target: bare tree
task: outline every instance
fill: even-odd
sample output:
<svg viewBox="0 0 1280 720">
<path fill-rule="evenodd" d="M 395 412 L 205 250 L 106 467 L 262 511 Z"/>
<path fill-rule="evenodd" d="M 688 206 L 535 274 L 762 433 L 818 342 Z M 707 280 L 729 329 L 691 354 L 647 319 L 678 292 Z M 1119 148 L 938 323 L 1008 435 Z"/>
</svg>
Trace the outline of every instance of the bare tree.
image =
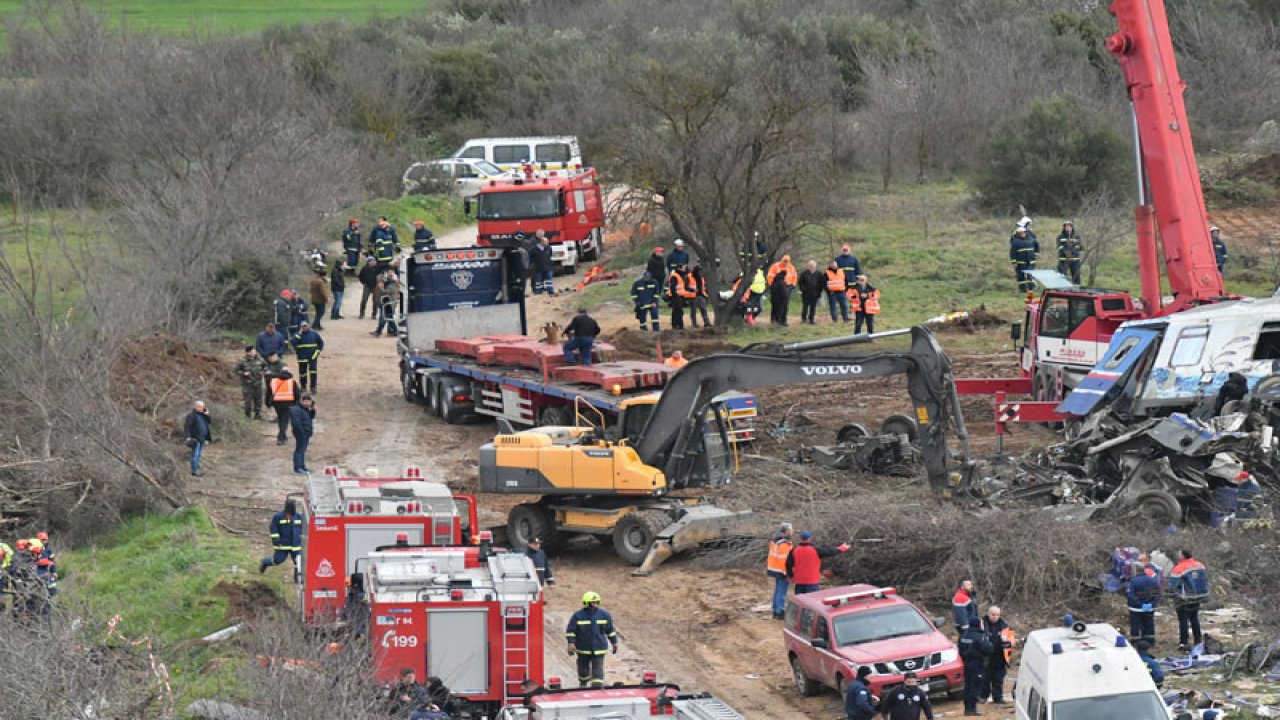
<svg viewBox="0 0 1280 720">
<path fill-rule="evenodd" d="M 1115 249 L 1128 241 L 1133 232 L 1134 224 L 1133 217 L 1109 189 L 1103 187 L 1084 196 L 1076 215 L 1074 224 L 1083 241 L 1083 261 L 1087 269 L 1087 285 L 1094 285 L 1098 268 L 1111 257 Z"/>
</svg>

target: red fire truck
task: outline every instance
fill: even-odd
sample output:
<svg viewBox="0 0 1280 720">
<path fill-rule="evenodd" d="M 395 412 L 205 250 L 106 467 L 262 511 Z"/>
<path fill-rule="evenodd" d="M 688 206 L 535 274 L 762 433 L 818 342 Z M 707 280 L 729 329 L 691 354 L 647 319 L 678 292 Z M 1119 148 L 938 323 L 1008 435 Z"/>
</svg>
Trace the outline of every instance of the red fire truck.
<svg viewBox="0 0 1280 720">
<path fill-rule="evenodd" d="M 513 180 L 493 181 L 481 188 L 477 197 L 478 244 L 482 246 L 515 247 L 533 236 L 537 230 L 543 230 L 551 243 L 553 264 L 562 271 L 573 272 L 578 261 L 589 262 L 598 260 L 602 249 L 604 218 L 603 198 L 595 170 L 591 169 L 577 174 L 566 174 L 554 171 L 539 175 L 532 172 Z"/>
<path fill-rule="evenodd" d="M 359 569 L 351 583 L 365 587 L 374 675 L 380 683 L 395 683 L 402 668 L 413 668 L 420 678 L 439 677 L 462 705 L 453 717 L 494 717 L 501 707 L 520 700 L 523 680 L 543 683 L 543 593 L 534 564 L 526 554 L 492 549 L 484 532 L 478 545 L 447 547 L 405 547 L 379 548 L 358 563 Z"/>
<path fill-rule="evenodd" d="M 333 622 L 345 602 L 345 580 L 355 571 L 357 562 L 379 546 L 392 545 L 402 533 L 410 545 L 460 545 L 469 542 L 478 525 L 474 496 L 453 495 L 445 484 L 423 481 L 420 471 L 410 466 L 402 477 L 344 477 L 336 467 L 326 467 L 321 474 L 307 477 L 304 498 L 307 528 L 303 544 L 303 613 L 308 622 L 322 624 Z"/>
</svg>

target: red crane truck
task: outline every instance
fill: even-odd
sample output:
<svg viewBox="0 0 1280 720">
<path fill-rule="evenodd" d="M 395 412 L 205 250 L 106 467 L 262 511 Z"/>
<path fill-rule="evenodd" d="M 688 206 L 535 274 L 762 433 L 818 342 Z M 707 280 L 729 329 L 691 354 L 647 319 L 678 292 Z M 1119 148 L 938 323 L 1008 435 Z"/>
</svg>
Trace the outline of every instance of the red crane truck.
<svg viewBox="0 0 1280 720">
<path fill-rule="evenodd" d="M 604 201 L 595 170 L 591 169 L 577 174 L 568 174 L 555 171 L 537 174 L 530 170 L 514 180 L 491 181 L 481 188 L 476 199 L 476 216 L 478 224 L 478 242 L 480 246 L 515 247 L 531 238 L 537 230 L 543 230 L 551 244 L 553 264 L 562 271 L 572 273 L 579 261 L 592 262 L 599 259 L 602 251 L 604 219 Z"/>
<path fill-rule="evenodd" d="M 1132 108 L 1138 196 L 1136 215 L 1141 302 L 1135 302 L 1128 292 L 1095 290 L 1051 282 L 1040 298 L 1028 302 L 1021 349 L 1021 372 L 1018 378 L 958 379 L 957 390 L 963 394 L 997 394 L 996 431 L 1002 434 L 1006 422 L 1044 422 L 1064 419 L 1056 410 L 1059 401 L 1101 360 L 1115 332 L 1123 322 L 1164 316 L 1235 297 L 1226 295 L 1223 278 L 1217 267 L 1183 95 L 1186 85 L 1179 75 L 1163 0 L 1113 0 L 1108 10 L 1117 19 L 1118 31 L 1106 40 L 1106 49 L 1116 56 L 1124 75 Z M 1004 394 L 1033 394 L 1033 402 L 1005 402 Z M 1161 266 L 1173 300 L 1164 303 Z"/>
<path fill-rule="evenodd" d="M 380 546 L 393 544 L 402 533 L 409 544 L 439 546 L 460 545 L 469 542 L 478 526 L 476 503 L 473 496 L 452 494 L 446 485 L 422 480 L 420 471 L 410 466 L 401 477 L 344 477 L 336 467 L 326 467 L 322 473 L 307 477 L 303 503 L 306 525 L 302 554 L 303 580 L 303 613 L 307 622 L 323 626 L 336 620 L 346 600 L 346 579 L 355 571 L 358 561 Z"/>
</svg>

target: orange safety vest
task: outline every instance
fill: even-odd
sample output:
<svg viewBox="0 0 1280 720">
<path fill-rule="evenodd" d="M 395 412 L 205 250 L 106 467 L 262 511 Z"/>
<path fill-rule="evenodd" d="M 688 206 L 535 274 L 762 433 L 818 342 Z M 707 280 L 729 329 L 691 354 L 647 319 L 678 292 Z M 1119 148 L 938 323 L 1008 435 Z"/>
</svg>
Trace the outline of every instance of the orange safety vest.
<svg viewBox="0 0 1280 720">
<path fill-rule="evenodd" d="M 861 299 L 855 285 L 848 288 L 846 292 L 850 307 L 850 311 L 855 313 L 861 311 Z"/>
<path fill-rule="evenodd" d="M 831 292 L 842 292 L 846 290 L 847 285 L 844 271 L 840 269 L 833 270 L 829 269 L 826 272 L 826 289 Z"/>
<path fill-rule="evenodd" d="M 878 314 L 880 311 L 880 306 L 879 301 L 880 293 L 878 290 L 874 290 L 866 299 L 864 312 L 867 314 Z"/>
<path fill-rule="evenodd" d="M 273 402 L 291 402 L 295 400 L 294 393 L 294 382 L 292 378 L 273 378 L 270 382 L 270 386 Z"/>
<path fill-rule="evenodd" d="M 676 280 L 676 286 L 675 291 L 678 296 L 682 298 L 689 299 L 695 298 L 697 295 L 695 287 L 695 280 L 690 272 L 686 275 L 678 272 L 673 272 L 672 275 Z"/>
<path fill-rule="evenodd" d="M 999 632 L 1001 639 L 1009 645 L 1003 649 L 1006 665 L 1010 662 L 1014 645 L 1016 641 L 1016 636 L 1014 632 L 1011 628 L 1007 627 Z"/>
<path fill-rule="evenodd" d="M 787 558 L 793 546 L 792 540 L 784 538 L 770 542 L 767 564 L 767 571 L 774 572 L 786 576 L 786 564 Z"/>
<path fill-rule="evenodd" d="M 679 358 L 669 357 L 663 362 L 667 366 L 678 370 L 688 364 L 688 360 L 685 358 Z"/>
<path fill-rule="evenodd" d="M 798 281 L 798 275 L 794 265 L 780 261 L 770 266 L 766 276 L 767 284 L 772 285 L 777 274 L 784 273 L 784 277 L 785 283 L 789 286 L 795 286 Z"/>
</svg>

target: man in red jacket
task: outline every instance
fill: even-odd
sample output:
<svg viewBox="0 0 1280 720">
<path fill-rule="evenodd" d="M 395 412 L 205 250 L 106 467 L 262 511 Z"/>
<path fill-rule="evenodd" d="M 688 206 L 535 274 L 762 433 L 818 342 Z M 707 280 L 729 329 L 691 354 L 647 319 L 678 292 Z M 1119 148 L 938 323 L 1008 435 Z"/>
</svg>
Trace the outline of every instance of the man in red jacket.
<svg viewBox="0 0 1280 720">
<path fill-rule="evenodd" d="M 831 557 L 846 551 L 851 547 L 846 543 L 836 546 L 815 546 L 812 541 L 812 532 L 804 531 L 799 534 L 799 541 L 787 556 L 786 565 L 787 574 L 795 587 L 795 595 L 819 591 L 822 575 L 821 562 L 822 558 Z"/>
</svg>

